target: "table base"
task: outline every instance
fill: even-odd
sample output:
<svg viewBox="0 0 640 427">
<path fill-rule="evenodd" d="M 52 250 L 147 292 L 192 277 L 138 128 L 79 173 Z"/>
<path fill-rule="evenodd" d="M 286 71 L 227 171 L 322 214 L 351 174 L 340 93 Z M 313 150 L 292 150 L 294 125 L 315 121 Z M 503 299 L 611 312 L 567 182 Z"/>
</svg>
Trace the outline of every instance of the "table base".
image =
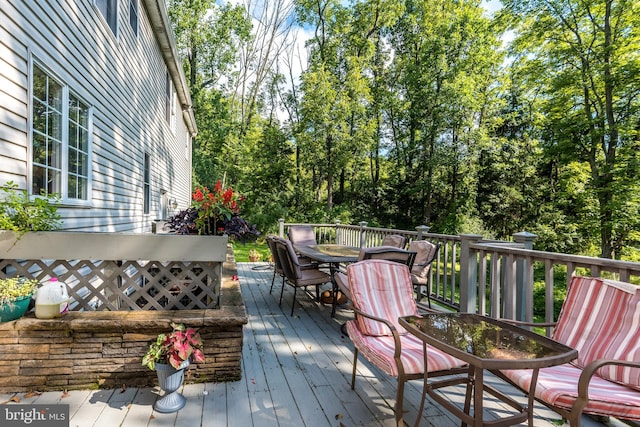
<svg viewBox="0 0 640 427">
<path fill-rule="evenodd" d="M 469 425 L 476 427 L 499 427 L 515 425 L 527 420 L 529 426 L 533 427 L 533 415 L 532 411 L 533 405 L 524 406 L 508 396 L 491 386 L 484 384 L 483 369 L 477 369 L 471 366 L 467 376 L 451 378 L 428 382 L 428 373 L 425 373 L 421 405 L 418 414 L 423 413 L 426 394 L 462 421 L 463 426 Z M 483 421 L 483 400 L 485 392 L 493 396 L 518 412 L 510 416 L 490 421 Z M 445 387 L 455 386 L 466 383 L 465 405 L 463 410 L 446 399 L 435 390 Z M 470 415 L 472 396 L 474 405 L 474 415 Z M 421 418 L 419 414 L 414 427 L 419 425 Z"/>
</svg>

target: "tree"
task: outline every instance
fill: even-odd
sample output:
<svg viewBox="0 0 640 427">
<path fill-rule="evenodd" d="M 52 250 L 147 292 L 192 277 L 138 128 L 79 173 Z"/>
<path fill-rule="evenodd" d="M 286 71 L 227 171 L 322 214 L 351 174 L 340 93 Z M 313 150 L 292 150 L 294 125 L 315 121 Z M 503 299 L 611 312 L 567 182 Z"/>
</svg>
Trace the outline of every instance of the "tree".
<svg viewBox="0 0 640 427">
<path fill-rule="evenodd" d="M 458 232 L 464 219 L 457 214 L 473 215 L 475 186 L 474 156 L 476 146 L 482 143 L 486 118 L 482 113 L 488 103 L 493 76 L 501 60 L 497 39 L 479 2 L 407 1 L 407 8 L 397 25 L 392 28 L 392 44 L 395 48 L 392 75 L 389 81 L 394 83 L 390 90 L 398 100 L 391 103 L 388 112 L 393 138 L 393 149 L 391 153 L 397 160 L 397 193 L 404 196 L 405 204 L 400 204 L 399 211 L 407 213 L 407 221 L 435 224 L 449 232 Z"/>
<path fill-rule="evenodd" d="M 183 58 L 183 67 L 187 78 L 199 133 L 193 142 L 194 182 L 207 184 L 213 182 L 224 174 L 224 159 L 220 155 L 229 136 L 233 129 L 230 105 L 224 88 L 233 81 L 232 70 L 236 62 L 239 45 L 249 37 L 251 27 L 242 7 L 227 5 L 219 6 L 214 0 L 170 0 L 168 9 L 171 22 L 175 35 L 178 50 Z"/>
<path fill-rule="evenodd" d="M 614 232 L 620 228 L 618 210 L 629 203 L 636 205 L 632 195 L 621 187 L 633 164 L 637 164 L 637 149 L 634 153 L 627 148 L 638 144 L 638 125 L 640 119 L 640 5 L 636 0 L 504 0 L 505 18 L 509 19 L 518 36 L 513 45 L 513 53 L 520 65 L 529 71 L 527 78 L 528 84 L 543 101 L 542 110 L 546 116 L 544 141 L 546 152 L 555 154 L 559 162 L 566 164 L 577 159 L 588 164 L 590 171 L 589 186 L 597 201 L 601 257 L 614 258 L 614 248 L 622 246 L 625 233 Z"/>
</svg>

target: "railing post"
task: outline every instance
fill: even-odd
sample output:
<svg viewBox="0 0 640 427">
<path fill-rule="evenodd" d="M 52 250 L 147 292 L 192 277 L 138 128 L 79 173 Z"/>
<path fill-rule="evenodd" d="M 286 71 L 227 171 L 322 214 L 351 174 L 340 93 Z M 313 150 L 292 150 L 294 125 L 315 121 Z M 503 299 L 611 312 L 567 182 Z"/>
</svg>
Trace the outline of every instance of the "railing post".
<svg viewBox="0 0 640 427">
<path fill-rule="evenodd" d="M 516 282 L 515 286 L 516 298 L 516 320 L 525 321 L 530 321 L 528 311 L 532 311 L 533 299 L 533 283 L 527 283 L 527 275 L 528 267 L 526 259 L 518 259 L 516 262 Z M 538 236 L 532 233 L 524 231 L 513 234 L 513 238 L 514 242 L 522 244 L 524 249 L 533 250 L 533 243 Z"/>
<path fill-rule="evenodd" d="M 335 220 L 336 234 L 335 243 L 338 244 L 343 244 L 343 240 L 342 231 L 340 227 L 341 221 L 339 220 Z"/>
<path fill-rule="evenodd" d="M 425 225 L 421 225 L 416 227 L 417 233 L 417 240 L 422 240 L 426 238 L 424 236 L 429 232 L 430 228 L 430 227 Z"/>
<path fill-rule="evenodd" d="M 477 290 L 478 286 L 477 279 L 477 251 L 470 248 L 471 244 L 481 241 L 483 236 L 474 234 L 464 234 L 460 236 L 461 240 L 460 247 L 460 312 L 465 313 L 477 313 Z"/>
<path fill-rule="evenodd" d="M 360 231 L 360 248 L 364 248 L 366 245 L 366 228 L 368 223 L 365 221 L 361 221 L 360 223 L 359 221 Z"/>
<path fill-rule="evenodd" d="M 286 221 L 282 218 L 281 217 L 278 221 L 279 225 L 279 236 L 282 238 L 284 238 L 284 221 Z"/>
</svg>

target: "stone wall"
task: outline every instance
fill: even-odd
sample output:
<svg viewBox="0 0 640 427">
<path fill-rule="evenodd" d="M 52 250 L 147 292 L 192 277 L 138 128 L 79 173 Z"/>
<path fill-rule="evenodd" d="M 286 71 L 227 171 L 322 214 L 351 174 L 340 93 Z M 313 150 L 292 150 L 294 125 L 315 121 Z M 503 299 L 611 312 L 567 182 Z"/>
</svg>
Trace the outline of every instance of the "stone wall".
<svg viewBox="0 0 640 427">
<path fill-rule="evenodd" d="M 185 382 L 210 382 L 235 381 L 241 378 L 241 367 L 243 336 L 243 325 L 248 322 L 240 289 L 233 255 L 229 251 L 223 270 L 220 309 L 193 310 L 70 312 L 61 318 L 48 320 L 36 319 L 32 313 L 15 321 L 0 323 L 0 393 L 97 388 L 112 388 L 126 386 L 151 386 L 157 384 L 156 374 L 141 364 L 141 359 L 158 334 L 171 331 L 171 322 L 181 323 L 198 329 L 204 341 L 205 363 L 191 365 L 187 372 Z"/>
</svg>

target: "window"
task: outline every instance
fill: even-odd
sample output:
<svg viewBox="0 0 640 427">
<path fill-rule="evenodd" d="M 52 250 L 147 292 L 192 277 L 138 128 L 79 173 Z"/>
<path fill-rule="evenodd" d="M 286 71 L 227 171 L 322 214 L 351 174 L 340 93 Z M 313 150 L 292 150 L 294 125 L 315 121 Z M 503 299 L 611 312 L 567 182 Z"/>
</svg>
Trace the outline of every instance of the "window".
<svg viewBox="0 0 640 427">
<path fill-rule="evenodd" d="M 89 109 L 84 103 L 74 96 L 70 94 L 69 99 L 69 117 L 68 122 L 69 126 L 68 147 L 68 186 L 67 197 L 73 199 L 87 200 L 88 181 L 89 135 Z"/>
<path fill-rule="evenodd" d="M 166 120 L 168 124 L 171 124 L 172 105 L 172 88 L 171 79 L 169 74 L 167 71 L 166 76 L 166 80 L 165 103 L 165 110 Z"/>
<path fill-rule="evenodd" d="M 150 155 L 147 153 L 144 154 L 143 177 L 143 214 L 150 214 L 150 199 L 151 195 L 150 164 Z"/>
<path fill-rule="evenodd" d="M 129 0 L 129 22 L 134 34 L 137 36 L 138 32 L 138 0 Z"/>
<path fill-rule="evenodd" d="M 118 7 L 117 0 L 95 0 L 95 4 L 100 11 L 109 26 L 114 34 L 117 34 L 117 11 Z"/>
<path fill-rule="evenodd" d="M 32 149 L 32 164 L 31 191 L 34 195 L 59 193 L 64 201 L 89 201 L 90 141 L 92 117 L 92 109 L 69 90 L 69 88 L 51 76 L 34 62 L 32 77 L 32 115 L 31 119 Z"/>
</svg>

